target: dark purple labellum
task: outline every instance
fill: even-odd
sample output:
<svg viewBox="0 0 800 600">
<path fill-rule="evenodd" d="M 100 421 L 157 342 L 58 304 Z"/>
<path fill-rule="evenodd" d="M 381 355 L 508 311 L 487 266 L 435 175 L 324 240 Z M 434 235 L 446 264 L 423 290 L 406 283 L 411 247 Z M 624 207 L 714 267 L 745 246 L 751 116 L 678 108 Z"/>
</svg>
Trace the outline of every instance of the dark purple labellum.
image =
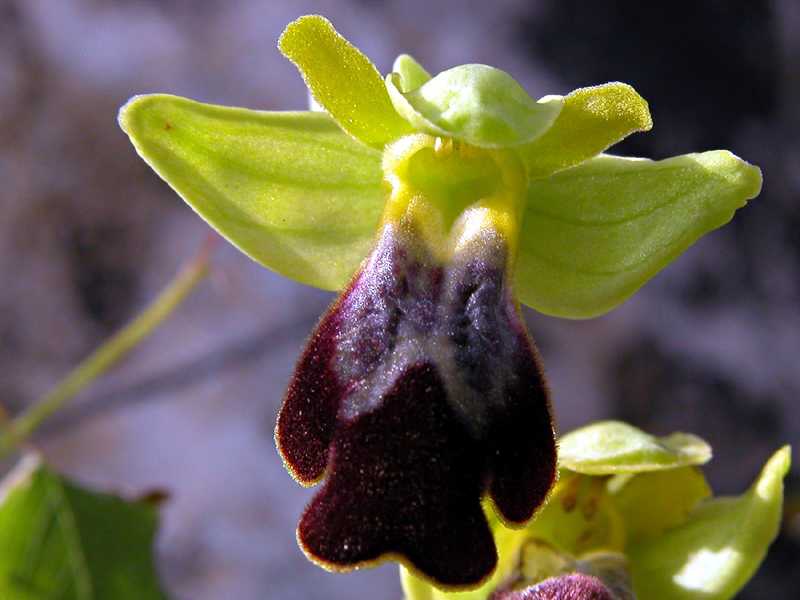
<svg viewBox="0 0 800 600">
<path fill-rule="evenodd" d="M 506 281 L 508 252 L 500 236 L 489 232 L 460 249 L 445 266 L 427 252 L 414 233 L 389 224 L 362 269 L 319 324 L 297 366 L 278 419 L 276 441 L 286 464 L 301 483 L 313 484 L 326 474 L 326 482 L 302 514 L 297 537 L 310 558 L 330 568 L 347 569 L 387 557 L 400 559 L 425 576 L 445 586 L 475 585 L 491 573 L 497 561 L 495 545 L 480 503 L 487 490 L 504 520 L 520 523 L 527 521 L 545 498 L 555 477 L 556 453 L 547 393 L 534 347 L 528 337 Z"/>
<path fill-rule="evenodd" d="M 614 596 L 598 578 L 580 573 L 575 573 L 547 579 L 536 585 L 523 590 L 508 592 L 493 596 L 491 600 L 615 600 Z"/>
</svg>

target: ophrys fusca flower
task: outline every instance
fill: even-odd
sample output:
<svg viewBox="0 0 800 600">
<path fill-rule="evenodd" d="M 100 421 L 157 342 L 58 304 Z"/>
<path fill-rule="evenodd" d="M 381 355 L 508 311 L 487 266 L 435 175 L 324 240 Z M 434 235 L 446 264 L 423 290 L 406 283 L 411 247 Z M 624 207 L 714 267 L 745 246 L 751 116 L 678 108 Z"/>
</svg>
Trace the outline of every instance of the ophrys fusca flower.
<svg viewBox="0 0 800 600">
<path fill-rule="evenodd" d="M 723 224 L 760 188 L 760 171 L 723 150 L 653 161 L 601 154 L 610 144 L 652 125 L 646 103 L 626 84 L 611 83 L 535 100 L 505 72 L 483 65 L 461 65 L 432 77 L 410 57 L 401 55 L 387 79 L 322 17 L 309 16 L 288 25 L 279 48 L 296 64 L 323 112 L 274 113 L 213 106 L 165 95 L 137 96 L 122 109 L 119 121 L 144 159 L 210 224 L 255 260 L 300 282 L 343 292 L 314 332 L 293 376 L 278 422 L 276 440 L 287 466 L 302 484 L 325 483 L 302 515 L 297 537 L 309 557 L 327 567 L 345 569 L 393 556 L 444 586 L 474 586 L 493 571 L 497 554 L 480 503 L 488 495 L 502 520 L 519 524 L 529 519 L 546 497 L 555 477 L 555 442 L 547 393 L 536 352 L 519 312 L 519 301 L 551 315 L 574 318 L 598 315 L 619 304 L 701 235 Z"/>
</svg>

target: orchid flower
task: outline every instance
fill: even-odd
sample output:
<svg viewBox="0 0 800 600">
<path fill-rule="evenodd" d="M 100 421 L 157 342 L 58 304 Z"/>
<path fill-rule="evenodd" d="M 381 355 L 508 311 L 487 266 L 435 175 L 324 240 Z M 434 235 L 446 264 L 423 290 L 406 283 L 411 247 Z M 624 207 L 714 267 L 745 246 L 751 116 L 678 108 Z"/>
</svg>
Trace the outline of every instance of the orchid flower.
<svg viewBox="0 0 800 600">
<path fill-rule="evenodd" d="M 141 157 L 214 228 L 254 260 L 294 280 L 341 294 L 315 329 L 294 373 L 278 419 L 276 443 L 290 473 L 305 486 L 325 481 L 300 518 L 298 541 L 310 560 L 339 571 L 393 557 L 444 588 L 476 586 L 495 570 L 498 552 L 480 502 L 488 496 L 498 517 L 509 525 L 524 525 L 544 502 L 556 478 L 556 446 L 548 393 L 537 352 L 520 315 L 519 302 L 550 315 L 577 319 L 601 314 L 620 304 L 699 237 L 727 222 L 761 187 L 760 171 L 724 150 L 651 161 L 602 154 L 606 148 L 633 132 L 651 129 L 647 104 L 628 84 L 610 83 L 534 100 L 508 73 L 485 65 L 462 65 L 432 76 L 409 55 L 401 55 L 386 78 L 322 16 L 305 16 L 287 26 L 278 48 L 297 66 L 321 112 L 263 112 L 215 106 L 161 94 L 133 97 L 121 110 L 119 120 Z"/>
<path fill-rule="evenodd" d="M 731 600 L 756 572 L 779 529 L 783 514 L 783 481 L 791 466 L 791 449 L 785 445 L 769 458 L 748 490 L 739 496 L 714 497 L 701 469 L 711 458 L 711 447 L 699 436 L 680 432 L 658 438 L 623 422 L 602 420 L 563 435 L 559 445 L 559 479 L 547 503 L 530 523 L 520 529 L 508 529 L 486 508 L 499 552 L 499 564 L 491 578 L 475 590 L 456 592 L 442 591 L 405 568 L 401 571 L 405 600 L 579 600 Z"/>
</svg>

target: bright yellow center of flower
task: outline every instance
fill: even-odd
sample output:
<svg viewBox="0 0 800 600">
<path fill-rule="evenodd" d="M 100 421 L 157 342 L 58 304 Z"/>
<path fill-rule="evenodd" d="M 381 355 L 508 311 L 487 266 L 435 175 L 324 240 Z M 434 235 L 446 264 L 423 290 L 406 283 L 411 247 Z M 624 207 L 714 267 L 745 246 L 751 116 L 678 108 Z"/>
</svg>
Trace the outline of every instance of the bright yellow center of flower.
<svg viewBox="0 0 800 600">
<path fill-rule="evenodd" d="M 418 237 L 441 263 L 447 263 L 466 246 L 490 232 L 501 237 L 508 251 L 510 270 L 515 255 L 527 184 L 524 166 L 514 152 L 503 150 L 479 148 L 447 138 L 437 138 L 424 134 L 416 134 L 401 138 L 385 150 L 383 163 L 384 179 L 390 190 L 384 211 L 382 225 L 394 224 L 406 229 L 414 229 Z"/>
</svg>

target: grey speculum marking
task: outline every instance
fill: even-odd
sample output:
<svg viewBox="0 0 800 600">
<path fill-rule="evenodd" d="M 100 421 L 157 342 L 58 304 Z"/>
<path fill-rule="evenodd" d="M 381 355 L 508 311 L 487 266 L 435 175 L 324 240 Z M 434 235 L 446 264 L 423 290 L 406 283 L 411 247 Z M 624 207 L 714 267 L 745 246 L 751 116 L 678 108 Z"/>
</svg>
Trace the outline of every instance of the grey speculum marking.
<svg viewBox="0 0 800 600">
<path fill-rule="evenodd" d="M 340 323 L 347 324 L 338 331 L 333 369 L 347 390 L 339 411 L 339 418 L 349 421 L 378 407 L 383 397 L 410 367 L 421 364 L 432 364 L 444 380 L 448 401 L 471 433 L 479 438 L 485 437 L 491 410 L 502 409 L 509 386 L 514 386 L 518 364 L 533 352 L 506 282 L 508 252 L 504 241 L 495 232 L 484 232 L 464 245 L 444 266 L 420 242 L 420 236 L 389 224 L 385 228 L 375 249 L 340 307 Z"/>
</svg>

